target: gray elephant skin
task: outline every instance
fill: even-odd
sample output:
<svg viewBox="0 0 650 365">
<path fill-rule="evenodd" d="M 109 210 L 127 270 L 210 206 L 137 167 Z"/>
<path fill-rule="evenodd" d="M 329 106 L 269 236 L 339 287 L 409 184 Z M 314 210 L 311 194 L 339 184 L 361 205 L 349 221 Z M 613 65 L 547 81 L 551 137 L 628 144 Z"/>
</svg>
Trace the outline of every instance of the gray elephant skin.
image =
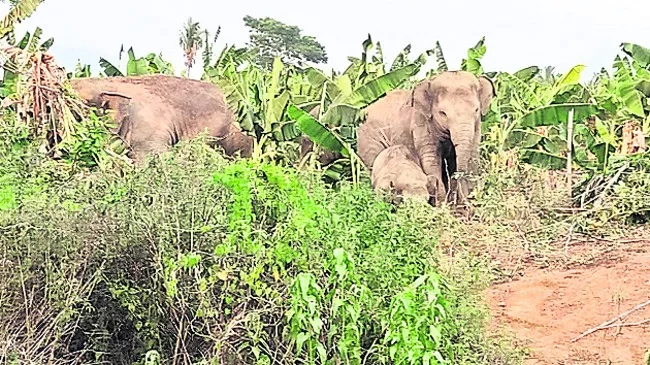
<svg viewBox="0 0 650 365">
<path fill-rule="evenodd" d="M 478 169 L 479 145 L 481 138 L 481 119 L 489 110 L 491 101 L 496 95 L 493 83 L 485 76 L 476 77 L 471 73 L 463 71 L 447 71 L 421 82 L 412 90 L 394 90 L 367 108 L 367 117 L 365 123 L 358 129 L 358 155 L 367 167 L 372 171 L 379 155 L 388 148 L 401 145 L 410 151 L 414 163 L 418 164 L 427 180 L 427 189 L 435 204 L 451 200 L 463 202 L 475 186 L 472 180 L 462 176 L 456 181 L 449 178 L 455 173 L 476 174 Z"/>
<path fill-rule="evenodd" d="M 92 106 L 106 108 L 112 111 L 117 127 L 113 132 L 119 134 L 131 147 L 130 157 L 137 163 L 142 163 L 147 153 L 162 153 L 180 141 L 195 138 L 206 129 L 210 138 L 208 144 L 221 146 L 229 156 L 237 154 L 243 157 L 251 157 L 254 139 L 242 131 L 234 116 L 225 103 L 223 94 L 217 86 L 206 82 L 165 75 L 149 75 L 134 77 L 81 78 L 70 80 L 72 87 L 82 99 Z"/>
<path fill-rule="evenodd" d="M 398 196 L 405 198 L 417 199 L 425 201 L 429 201 L 429 195 L 427 187 L 427 177 L 422 170 L 418 162 L 417 158 L 410 149 L 403 145 L 399 145 L 389 147 L 381 152 L 377 157 L 374 164 L 371 175 L 372 186 L 376 189 L 388 192 L 393 192 Z"/>
</svg>

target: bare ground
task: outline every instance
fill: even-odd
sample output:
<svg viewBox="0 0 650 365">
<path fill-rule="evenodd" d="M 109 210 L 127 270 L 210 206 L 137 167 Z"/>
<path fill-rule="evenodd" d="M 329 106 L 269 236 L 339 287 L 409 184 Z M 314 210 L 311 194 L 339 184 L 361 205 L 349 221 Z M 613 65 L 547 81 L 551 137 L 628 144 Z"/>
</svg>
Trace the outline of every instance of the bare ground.
<svg viewBox="0 0 650 365">
<path fill-rule="evenodd" d="M 604 245 L 589 243 L 571 244 L 566 254 L 573 257 L 591 257 L 587 264 L 581 260 L 573 260 L 574 264 L 558 268 L 542 268 L 530 263 L 520 271 L 521 279 L 492 286 L 487 293 L 492 313 L 492 325 L 497 328 L 504 328 L 514 331 L 516 335 L 531 350 L 526 365 L 539 364 L 642 364 L 644 353 L 650 349 L 650 324 L 599 330 L 574 342 L 570 341 L 584 332 L 620 315 L 627 310 L 650 299 L 650 236 L 647 231 L 639 231 L 632 239 L 620 240 Z M 630 324 L 650 319 L 650 305 L 633 313 L 625 319 L 625 323 Z M 596 248 L 601 253 L 593 258 Z M 601 249 L 607 245 L 611 249 Z"/>
</svg>

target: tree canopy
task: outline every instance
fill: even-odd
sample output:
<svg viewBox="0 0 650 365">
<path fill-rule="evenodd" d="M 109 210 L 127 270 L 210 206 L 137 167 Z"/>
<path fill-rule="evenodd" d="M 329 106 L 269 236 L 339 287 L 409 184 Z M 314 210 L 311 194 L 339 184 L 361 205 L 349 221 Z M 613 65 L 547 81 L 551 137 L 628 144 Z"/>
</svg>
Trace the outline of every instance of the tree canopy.
<svg viewBox="0 0 650 365">
<path fill-rule="evenodd" d="M 249 16 L 244 16 L 245 25 L 250 29 L 250 39 L 248 46 L 255 53 L 255 61 L 261 66 L 267 69 L 271 67 L 274 58 L 279 56 L 284 63 L 297 64 L 306 62 L 321 63 L 327 62 L 327 55 L 324 47 L 313 36 L 301 35 L 302 31 L 299 27 L 285 24 L 269 17 L 261 18 L 256 18 Z"/>
</svg>

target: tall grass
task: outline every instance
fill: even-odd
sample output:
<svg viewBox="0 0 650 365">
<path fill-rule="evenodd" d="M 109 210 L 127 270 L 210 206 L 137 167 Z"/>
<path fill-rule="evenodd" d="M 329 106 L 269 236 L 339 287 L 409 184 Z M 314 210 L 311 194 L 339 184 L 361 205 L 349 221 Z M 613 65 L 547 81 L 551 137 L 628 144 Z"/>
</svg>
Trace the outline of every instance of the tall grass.
<svg viewBox="0 0 650 365">
<path fill-rule="evenodd" d="M 439 269 L 441 262 L 435 233 L 427 224 L 433 217 L 430 208 L 412 203 L 397 209 L 367 188 L 355 188 L 343 182 L 336 190 L 325 185 L 318 174 L 244 160 L 228 161 L 199 141 L 182 144 L 167 156 L 153 159 L 141 170 L 78 170 L 42 157 L 15 133 L 1 148 L 7 156 L 0 165 L 0 358 L 11 363 L 74 363 L 148 364 L 152 363 L 277 364 L 313 363 L 320 364 L 514 363 L 516 359 L 485 335 L 486 315 L 477 292 L 485 286 L 474 268 L 450 281 Z"/>
</svg>

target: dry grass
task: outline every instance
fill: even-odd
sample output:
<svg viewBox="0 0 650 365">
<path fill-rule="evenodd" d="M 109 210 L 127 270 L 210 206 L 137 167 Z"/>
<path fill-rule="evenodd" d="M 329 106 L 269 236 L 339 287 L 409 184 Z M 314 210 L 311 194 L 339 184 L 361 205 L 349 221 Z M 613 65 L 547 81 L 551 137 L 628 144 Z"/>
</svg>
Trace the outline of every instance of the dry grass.
<svg viewBox="0 0 650 365">
<path fill-rule="evenodd" d="M 70 141 L 75 131 L 75 122 L 88 116 L 88 108 L 80 99 L 76 97 L 68 82 L 64 69 L 58 66 L 51 55 L 39 51 L 31 53 L 16 47 L 10 46 L 3 49 L 4 54 L 14 61 L 12 71 L 19 75 L 16 87 L 16 93 L 2 101 L 4 107 L 14 105 L 20 119 L 29 125 L 33 137 L 43 141 L 42 147 L 50 155 L 54 155 L 58 152 L 57 147 L 60 143 Z"/>
</svg>

